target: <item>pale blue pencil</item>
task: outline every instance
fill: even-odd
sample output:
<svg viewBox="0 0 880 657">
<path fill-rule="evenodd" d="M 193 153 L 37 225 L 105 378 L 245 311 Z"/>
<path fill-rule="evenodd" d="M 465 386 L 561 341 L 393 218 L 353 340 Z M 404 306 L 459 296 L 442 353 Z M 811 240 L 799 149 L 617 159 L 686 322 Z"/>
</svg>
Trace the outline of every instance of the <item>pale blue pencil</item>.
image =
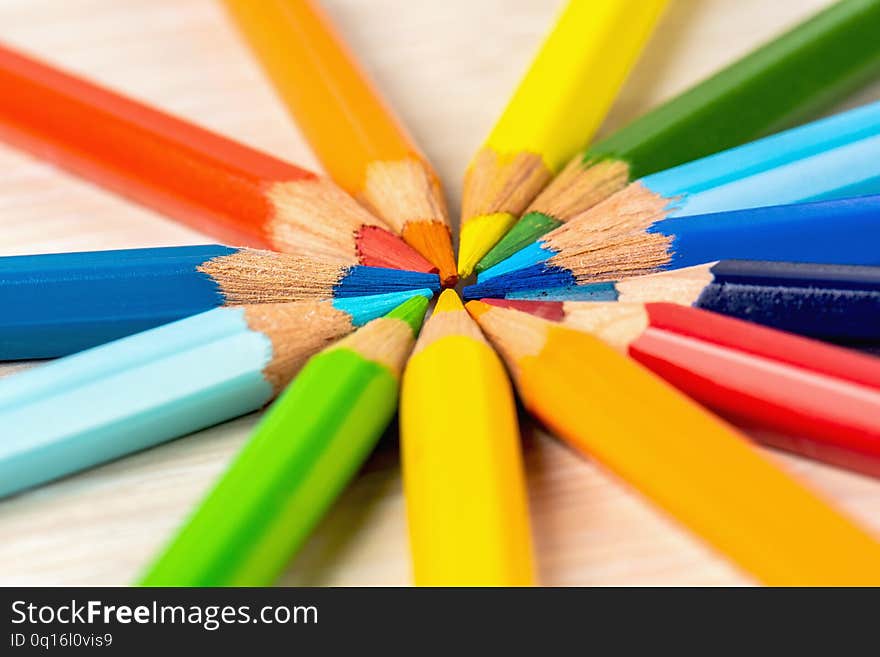
<svg viewBox="0 0 880 657">
<path fill-rule="evenodd" d="M 0 380 L 0 496 L 5 496 L 259 409 L 277 395 L 311 355 L 371 319 L 382 316 L 412 296 L 432 297 L 432 291 L 427 289 L 366 297 L 219 308 L 103 345 Z"/>
</svg>

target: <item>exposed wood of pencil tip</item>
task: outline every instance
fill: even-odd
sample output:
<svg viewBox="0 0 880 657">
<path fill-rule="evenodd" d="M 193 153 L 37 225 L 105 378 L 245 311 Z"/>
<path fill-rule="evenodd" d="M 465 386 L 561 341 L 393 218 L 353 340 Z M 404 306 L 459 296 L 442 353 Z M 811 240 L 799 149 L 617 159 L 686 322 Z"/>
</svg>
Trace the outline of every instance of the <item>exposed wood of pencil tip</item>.
<svg viewBox="0 0 880 657">
<path fill-rule="evenodd" d="M 340 337 L 350 332 L 353 327 L 347 314 L 334 308 L 328 302 L 302 301 L 296 303 L 251 305 L 244 306 L 246 320 L 251 329 L 265 334 L 272 344 L 272 355 L 263 372 L 265 378 L 273 387 L 276 394 L 281 392 L 310 356 L 324 348 Z"/>
<path fill-rule="evenodd" d="M 579 154 L 570 160 L 566 166 L 534 200 L 523 213 L 537 212 L 564 223 L 578 216 L 625 187 L 629 182 L 629 165 L 623 161 L 611 159 L 584 162 L 583 154 Z"/>
<path fill-rule="evenodd" d="M 670 246 L 673 238 L 657 233 L 646 232 L 651 225 L 667 216 L 670 200 L 648 189 L 641 182 L 636 181 L 571 221 L 548 233 L 542 240 L 558 252 L 552 259 L 552 264 L 565 268 L 573 273 L 578 283 L 585 283 L 621 279 L 654 273 L 671 259 Z"/>
<path fill-rule="evenodd" d="M 713 280 L 713 275 L 710 270 L 713 263 L 705 264 L 618 281 L 615 286 L 618 293 L 617 301 L 624 303 L 644 303 L 660 301 L 670 302 L 685 305 L 690 305 L 694 303 L 703 291 Z"/>
<path fill-rule="evenodd" d="M 363 191 L 357 197 L 362 204 L 377 216 L 381 218 L 399 234 L 403 234 L 408 223 L 414 221 L 439 222 L 448 225 L 449 221 L 446 205 L 438 179 L 432 170 L 423 162 L 414 158 L 392 161 L 374 161 L 367 166 Z"/>
<path fill-rule="evenodd" d="M 422 351 L 430 345 L 447 336 L 463 336 L 485 344 L 488 344 L 480 329 L 464 308 L 454 291 L 449 290 L 444 293 L 433 314 L 426 320 L 413 351 L 414 355 Z M 455 295 L 458 308 L 455 302 L 449 303 L 449 309 L 442 309 L 440 304 L 449 295 Z"/>
<path fill-rule="evenodd" d="M 347 270 L 347 265 L 336 264 L 313 259 L 261 250 L 242 248 L 235 253 L 211 259 L 199 266 L 197 270 L 210 276 L 217 284 L 228 305 L 237 305 L 265 303 L 283 303 L 331 297 L 335 286 Z"/>
<path fill-rule="evenodd" d="M 494 307 L 479 301 L 469 301 L 466 307 L 468 312 L 504 360 L 513 379 L 519 379 L 519 361 L 525 357 L 538 355 L 543 348 L 547 338 L 547 333 L 552 324 L 547 321 L 522 312 L 504 308 Z"/>
<path fill-rule="evenodd" d="M 350 349 L 368 360 L 376 362 L 386 367 L 395 377 L 399 378 L 406 360 L 415 342 L 412 327 L 404 321 L 399 319 L 382 317 L 374 320 L 338 342 L 330 349 Z"/>
<path fill-rule="evenodd" d="M 322 178 L 306 180 L 272 183 L 267 194 L 275 211 L 266 228 L 273 243 L 286 253 L 308 256 L 348 264 L 357 264 L 357 238 L 360 231 L 366 227 L 389 228 L 384 222 L 373 215 L 332 182 Z"/>
<path fill-rule="evenodd" d="M 447 207 L 438 178 L 431 168 L 424 162 L 414 158 L 392 161 L 373 161 L 367 167 L 363 189 L 357 196 L 359 202 L 394 229 L 414 249 L 427 260 L 437 266 L 445 285 L 454 285 L 457 279 Z"/>
<path fill-rule="evenodd" d="M 462 203 L 462 220 L 466 221 L 474 217 L 499 213 L 509 213 L 518 217 L 533 198 L 547 183 L 552 175 L 539 154 L 522 152 L 507 156 L 496 153 L 492 148 L 484 147 L 475 156 L 465 175 Z"/>
<path fill-rule="evenodd" d="M 566 316 L 563 322 L 565 326 L 589 333 L 621 352 L 625 353 L 630 343 L 640 336 L 649 327 L 649 319 L 644 304 L 635 303 L 603 302 L 587 302 L 585 303 L 566 304 Z"/>
</svg>

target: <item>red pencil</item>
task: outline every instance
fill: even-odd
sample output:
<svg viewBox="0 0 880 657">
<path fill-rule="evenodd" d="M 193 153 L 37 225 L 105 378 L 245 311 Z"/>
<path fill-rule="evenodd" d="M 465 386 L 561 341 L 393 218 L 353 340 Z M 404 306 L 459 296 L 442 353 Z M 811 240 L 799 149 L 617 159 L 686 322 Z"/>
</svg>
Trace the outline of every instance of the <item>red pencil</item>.
<svg viewBox="0 0 880 657">
<path fill-rule="evenodd" d="M 880 359 L 842 348 L 695 308 L 668 303 L 619 303 L 522 301 L 483 299 L 484 303 L 524 311 L 593 333 L 615 346 L 704 405 L 743 425 L 758 427 L 785 434 L 761 434 L 761 441 L 799 454 L 875 476 L 880 476 Z"/>
<path fill-rule="evenodd" d="M 0 137 L 29 152 L 186 223 L 225 242 L 344 262 L 434 272 L 435 268 L 329 180 L 251 148 L 0 46 Z"/>
</svg>

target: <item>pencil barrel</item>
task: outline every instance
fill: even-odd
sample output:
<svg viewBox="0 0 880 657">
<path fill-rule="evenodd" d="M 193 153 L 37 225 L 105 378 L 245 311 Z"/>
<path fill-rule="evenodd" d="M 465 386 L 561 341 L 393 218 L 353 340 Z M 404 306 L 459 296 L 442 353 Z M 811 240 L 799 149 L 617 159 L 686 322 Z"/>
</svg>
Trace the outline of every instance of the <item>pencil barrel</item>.
<svg viewBox="0 0 880 657">
<path fill-rule="evenodd" d="M 515 410 L 511 391 L 504 370 L 491 348 L 464 336 L 446 336 L 413 356 L 404 375 L 401 410 L 401 433 L 404 483 L 414 577 L 416 585 L 441 586 L 487 585 L 518 586 L 533 584 L 535 579 L 524 477 Z"/>
<path fill-rule="evenodd" d="M 265 586 L 273 583 L 374 447 L 396 410 L 398 382 L 386 368 L 343 348 L 322 353 L 311 360 L 265 416 L 238 457 L 140 583 L 149 586 Z"/>
</svg>

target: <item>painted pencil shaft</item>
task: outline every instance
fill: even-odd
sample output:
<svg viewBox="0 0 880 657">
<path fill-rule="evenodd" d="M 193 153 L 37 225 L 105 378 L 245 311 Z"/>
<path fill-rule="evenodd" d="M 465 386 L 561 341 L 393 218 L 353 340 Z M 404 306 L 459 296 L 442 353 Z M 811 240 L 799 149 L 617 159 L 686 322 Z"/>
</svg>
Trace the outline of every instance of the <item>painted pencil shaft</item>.
<svg viewBox="0 0 880 657">
<path fill-rule="evenodd" d="M 431 297 L 431 291 L 385 295 L 384 304 L 351 299 L 340 300 L 354 306 L 349 313 L 328 302 L 303 302 L 216 309 L 97 347 L 0 380 L 0 423 L 5 427 L 0 452 L 0 497 L 157 444 L 257 409 L 279 392 L 310 355 L 353 329 L 354 312 L 367 321 L 382 315 L 413 295 Z"/>
<path fill-rule="evenodd" d="M 467 315 L 453 290 L 444 291 L 432 317 L 428 320 L 404 375 L 400 416 L 404 484 L 414 577 L 416 585 L 492 585 L 496 586 L 531 585 L 535 580 L 522 459 L 513 396 L 502 365 Z"/>
<path fill-rule="evenodd" d="M 713 282 L 703 287 L 693 306 L 799 334 L 833 341 L 880 342 L 880 267 L 870 267 L 801 263 L 785 263 L 738 261 L 723 261 L 711 267 Z"/>
<path fill-rule="evenodd" d="M 876 585 L 880 580 L 880 543 L 769 461 L 742 436 L 665 383 L 592 336 L 513 311 L 471 302 L 468 306 L 516 376 L 518 390 L 527 407 L 573 447 L 593 457 L 758 580 L 770 585 Z"/>
<path fill-rule="evenodd" d="M 427 300 L 418 296 L 383 318 L 374 320 L 349 338 L 313 357 L 264 416 L 254 433 L 232 465 L 140 582 L 148 586 L 263 586 L 272 584 L 373 448 L 396 410 L 399 374 L 427 307 Z"/>
<path fill-rule="evenodd" d="M 840 342 L 865 341 L 880 342 L 880 267 L 741 260 L 724 260 L 713 264 L 697 266 L 606 284 L 579 287 L 585 291 L 593 287 L 608 290 L 603 296 L 597 288 L 593 300 L 630 303 L 673 302 L 688 305 L 802 335 Z"/>
<path fill-rule="evenodd" d="M 383 222 L 372 215 L 329 180 L 207 130 L 0 46 L 0 137 L 29 152 L 227 242 L 334 260 L 338 262 L 431 271 L 433 267 L 389 231 Z"/>
<path fill-rule="evenodd" d="M 330 264 L 280 253 L 215 245 L 188 246 L 0 257 L 0 306 L 5 310 L 0 317 L 0 360 L 44 358 L 62 356 L 224 305 L 290 302 L 311 299 L 335 299 L 427 288 L 439 289 L 439 278 L 434 274 L 348 265 Z"/>
<path fill-rule="evenodd" d="M 880 3 L 876 0 L 850 0 L 838 2 L 655 109 L 574 157 L 562 172 L 532 203 L 522 218 L 477 266 L 478 273 L 488 269 L 613 193 L 632 180 L 727 149 L 789 126 L 818 112 L 876 75 L 880 68 L 880 50 L 876 46 L 876 35 L 880 29 Z"/>
<path fill-rule="evenodd" d="M 460 277 L 468 276 L 478 262 L 507 231 L 534 197 L 567 160 L 590 139 L 599 126 L 665 4 L 665 0 L 646 0 L 636 3 L 619 0 L 595 0 L 589 3 L 575 0 L 568 3 L 555 28 L 547 39 L 490 135 L 472 160 L 465 175 L 458 268 Z"/>
<path fill-rule="evenodd" d="M 259 2 L 244 0 L 225 0 L 226 5 L 324 168 L 336 183 L 380 217 L 420 253 L 439 268 L 443 279 L 453 285 L 456 275 L 445 203 L 437 176 L 360 68 L 320 7 L 310 0 L 266 0 Z"/>
<path fill-rule="evenodd" d="M 628 344 L 629 355 L 702 404 L 744 425 L 771 430 L 772 434 L 759 434 L 759 440 L 789 451 L 875 476 L 880 476 L 880 359 L 704 311 L 662 303 L 650 303 L 645 308 L 650 328 Z"/>
</svg>

